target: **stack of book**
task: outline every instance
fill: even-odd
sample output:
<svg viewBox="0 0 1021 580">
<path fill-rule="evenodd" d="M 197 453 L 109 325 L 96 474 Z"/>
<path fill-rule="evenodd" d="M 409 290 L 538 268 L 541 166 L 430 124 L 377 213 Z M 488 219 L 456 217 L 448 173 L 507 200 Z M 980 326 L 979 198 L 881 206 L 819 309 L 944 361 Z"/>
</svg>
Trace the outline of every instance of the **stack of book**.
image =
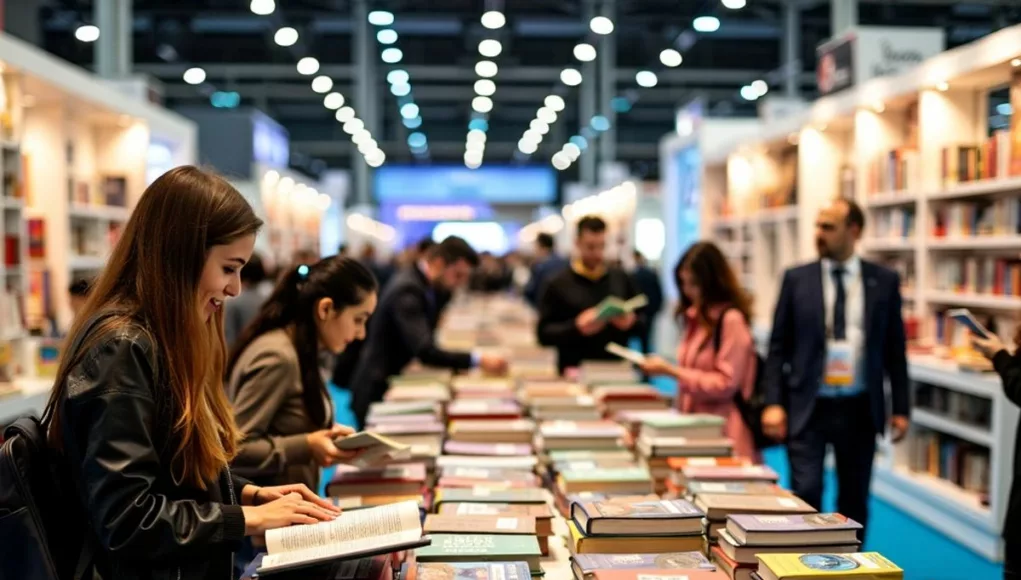
<svg viewBox="0 0 1021 580">
<path fill-rule="evenodd" d="M 363 469 L 358 469 L 345 466 L 338 467 L 332 479 L 326 487 L 327 496 L 333 499 L 335 504 L 344 509 L 375 506 L 404 501 L 414 501 L 424 508 L 427 507 L 427 491 L 428 479 L 426 466 L 420 462 Z"/>
<path fill-rule="evenodd" d="M 536 440 L 536 448 L 548 454 L 553 451 L 572 450 L 607 450 L 623 448 L 631 449 L 631 441 L 630 434 L 620 425 L 611 421 L 558 421 L 547 421 L 540 424 Z"/>
<path fill-rule="evenodd" d="M 606 384 L 626 384 L 633 383 L 639 379 L 638 373 L 630 362 L 616 360 L 612 361 L 585 361 L 575 370 L 577 381 L 590 386 Z"/>
<path fill-rule="evenodd" d="M 610 418 L 624 426 L 631 434 L 633 439 L 637 440 L 640 435 L 642 425 L 646 419 L 657 417 L 674 417 L 682 415 L 676 408 L 661 409 L 639 410 L 621 411 L 617 413 Z"/>
<path fill-rule="evenodd" d="M 605 382 L 590 385 L 591 392 L 600 408 L 606 417 L 613 417 L 618 413 L 626 411 L 661 410 L 670 408 L 670 399 L 664 395 L 654 386 L 642 383 L 633 383 Z"/>
<path fill-rule="evenodd" d="M 831 578 L 835 580 L 903 580 L 903 570 L 877 552 L 836 554 L 800 554 L 796 553 L 778 554 L 765 554 L 760 556 L 757 571 L 751 577 L 755 580 L 805 580 L 819 578 Z"/>
<path fill-rule="evenodd" d="M 490 399 L 456 399 L 450 402 L 447 407 L 447 416 L 449 420 L 492 420 L 521 418 L 523 414 L 523 409 L 517 401 L 512 399 Z"/>
<path fill-rule="evenodd" d="M 579 554 L 572 556 L 572 569 L 575 580 L 613 579 L 617 578 L 635 580 L 646 577 L 655 579 L 666 578 L 686 577 L 690 580 L 706 580 L 717 579 L 724 580 L 726 576 L 714 575 L 716 568 L 701 551 L 684 552 L 612 554 Z"/>
<path fill-rule="evenodd" d="M 367 415 L 366 430 L 383 435 L 396 442 L 410 446 L 411 460 L 424 463 L 431 472 L 441 451 L 444 431 L 443 408 L 442 403 L 427 401 L 386 401 L 372 404 Z"/>
<path fill-rule="evenodd" d="M 572 504 L 569 523 L 570 535 L 568 546 L 572 554 L 630 554 L 634 553 L 705 552 L 705 539 L 703 533 L 703 519 L 704 513 L 688 502 L 680 500 L 626 501 L 602 501 Z"/>
<path fill-rule="evenodd" d="M 766 554 L 787 554 L 792 553 L 815 554 L 846 554 L 858 552 L 860 545 L 857 536 L 863 526 L 841 514 L 824 514 L 792 515 L 732 515 L 728 517 L 726 528 L 720 531 L 719 544 L 712 548 L 713 561 L 733 580 L 746 580 L 751 578 L 757 567 L 759 556 Z"/>
<path fill-rule="evenodd" d="M 419 401 L 430 401 L 438 403 L 444 403 L 450 400 L 451 396 L 450 389 L 447 384 L 433 381 L 392 384 L 384 396 L 384 401 L 396 402 Z"/>
<path fill-rule="evenodd" d="M 668 492 L 679 497 L 692 497 L 696 494 L 689 491 L 689 487 L 699 484 L 718 484 L 707 488 L 703 485 L 698 486 L 702 491 L 712 493 L 726 493 L 727 484 L 737 483 L 742 484 L 760 484 L 759 486 L 743 487 L 743 493 L 758 493 L 762 489 L 779 489 L 776 485 L 779 479 L 778 474 L 766 465 L 744 465 L 742 460 L 734 461 L 735 466 L 724 460 L 718 459 L 711 464 L 707 462 L 694 462 L 690 459 L 670 458 L 667 463 L 673 470 L 667 483 Z"/>
<path fill-rule="evenodd" d="M 728 517 L 733 515 L 746 514 L 769 516 L 811 514 L 817 512 L 814 508 L 799 498 L 792 496 L 758 495 L 721 494 L 704 493 L 696 495 L 692 503 L 706 514 L 707 524 L 707 536 L 711 542 L 716 542 L 719 537 L 720 531 L 727 527 Z"/>
<path fill-rule="evenodd" d="M 453 378 L 451 385 L 454 399 L 481 399 L 514 400 L 516 396 L 513 380 L 503 378 L 498 378 L 467 376 Z"/>
<path fill-rule="evenodd" d="M 661 494 L 667 491 L 666 483 L 673 471 L 669 464 L 669 458 L 683 458 L 688 461 L 692 458 L 704 458 L 710 460 L 705 463 L 715 465 L 715 458 L 728 458 L 733 454 L 732 442 L 723 436 L 724 419 L 716 415 L 692 414 L 688 415 L 654 415 L 643 419 L 636 448 L 645 465 L 649 467 L 656 483 L 656 491 Z"/>
</svg>

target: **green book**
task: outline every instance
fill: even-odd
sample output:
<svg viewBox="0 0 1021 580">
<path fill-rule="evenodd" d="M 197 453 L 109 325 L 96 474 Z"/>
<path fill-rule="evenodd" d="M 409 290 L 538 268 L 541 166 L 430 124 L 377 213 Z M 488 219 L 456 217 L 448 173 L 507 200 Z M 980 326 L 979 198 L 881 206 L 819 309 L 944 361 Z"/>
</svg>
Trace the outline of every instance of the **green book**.
<svg viewBox="0 0 1021 580">
<path fill-rule="evenodd" d="M 722 426 L 725 421 L 721 416 L 710 414 L 679 414 L 675 415 L 651 415 L 642 419 L 641 424 L 657 428 L 688 428 L 714 426 Z"/>
<path fill-rule="evenodd" d="M 437 490 L 435 502 L 437 506 L 443 503 L 497 503 L 520 504 L 541 504 L 547 502 L 547 493 L 543 488 L 492 489 L 487 487 L 475 487 L 473 488 L 444 488 Z"/>
<path fill-rule="evenodd" d="M 640 294 L 627 300 L 612 296 L 606 298 L 595 307 L 597 311 L 597 318 L 600 320 L 606 320 L 634 312 L 634 311 L 647 305 L 648 299 L 644 294 Z"/>
<path fill-rule="evenodd" d="M 448 534 L 430 534 L 431 544 L 415 550 L 417 562 L 423 563 L 434 562 L 526 562 L 532 575 L 542 574 L 540 563 L 541 553 L 536 535 Z"/>
<path fill-rule="evenodd" d="M 560 473 L 560 477 L 566 482 L 637 482 L 650 481 L 652 478 L 650 473 L 646 467 L 627 467 L 625 468 L 600 468 L 571 471 L 565 471 Z"/>
<path fill-rule="evenodd" d="M 582 461 L 614 460 L 619 459 L 634 459 L 634 455 L 629 451 L 625 449 L 617 449 L 613 450 L 601 450 L 597 451 L 589 450 L 553 450 L 548 453 L 550 463 Z"/>
</svg>

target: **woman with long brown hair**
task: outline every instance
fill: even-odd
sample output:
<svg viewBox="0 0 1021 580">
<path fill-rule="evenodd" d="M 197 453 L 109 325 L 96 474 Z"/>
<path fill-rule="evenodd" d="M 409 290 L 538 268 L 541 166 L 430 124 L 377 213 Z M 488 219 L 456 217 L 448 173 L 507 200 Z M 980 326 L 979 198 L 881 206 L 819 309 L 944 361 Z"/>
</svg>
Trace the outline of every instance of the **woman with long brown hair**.
<svg viewBox="0 0 1021 580">
<path fill-rule="evenodd" d="M 745 423 L 734 400 L 735 394 L 739 392 L 746 398 L 751 396 L 754 386 L 756 363 L 755 348 L 749 325 L 751 314 L 750 300 L 720 249 L 711 242 L 697 242 L 683 255 L 674 270 L 680 296 L 677 316 L 684 321 L 683 339 L 678 351 L 678 365 L 673 365 L 658 357 L 648 357 L 642 369 L 647 375 L 664 375 L 676 378 L 678 382 L 678 407 L 684 413 L 704 413 L 718 415 L 725 419 L 724 434 L 733 441 L 735 455 L 755 460 L 759 458 L 752 432 Z"/>
<path fill-rule="evenodd" d="M 52 447 L 61 459 L 59 467 L 77 494 L 70 502 L 69 525 L 79 525 L 84 544 L 94 546 L 93 567 L 104 578 L 224 579 L 232 576 L 232 554 L 246 535 L 256 535 L 276 527 L 333 519 L 337 511 L 302 486 L 260 488 L 231 474 L 227 466 L 237 452 L 240 436 L 223 388 L 225 357 L 222 306 L 225 299 L 240 293 L 239 272 L 249 258 L 261 223 L 243 197 L 223 179 L 193 167 L 178 167 L 158 178 L 143 194 L 109 260 L 72 327 L 44 419 Z"/>
</svg>

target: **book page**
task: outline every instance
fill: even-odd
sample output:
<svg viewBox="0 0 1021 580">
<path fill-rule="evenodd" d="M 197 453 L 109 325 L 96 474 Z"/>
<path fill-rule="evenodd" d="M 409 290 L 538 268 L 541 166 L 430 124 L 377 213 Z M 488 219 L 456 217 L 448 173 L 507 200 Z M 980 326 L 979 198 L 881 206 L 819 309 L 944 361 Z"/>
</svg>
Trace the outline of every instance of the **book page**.
<svg viewBox="0 0 1021 580">
<path fill-rule="evenodd" d="M 259 571 L 268 572 L 276 568 L 288 567 L 297 564 L 308 563 L 362 553 L 378 551 L 389 546 L 399 546 L 412 543 L 422 537 L 421 532 L 416 530 L 405 530 L 386 535 L 344 539 L 327 545 L 321 545 L 264 556 Z M 369 510 L 361 510 L 357 513 Z"/>
<path fill-rule="evenodd" d="M 333 521 L 314 524 L 292 526 L 270 530 L 266 534 L 267 552 L 271 555 L 276 555 L 322 547 L 328 547 L 332 550 L 340 547 L 344 551 L 349 551 L 343 544 L 365 539 L 378 546 L 382 538 L 410 531 L 414 537 L 419 537 L 421 532 L 418 502 L 408 501 L 377 507 L 345 512 Z"/>
</svg>

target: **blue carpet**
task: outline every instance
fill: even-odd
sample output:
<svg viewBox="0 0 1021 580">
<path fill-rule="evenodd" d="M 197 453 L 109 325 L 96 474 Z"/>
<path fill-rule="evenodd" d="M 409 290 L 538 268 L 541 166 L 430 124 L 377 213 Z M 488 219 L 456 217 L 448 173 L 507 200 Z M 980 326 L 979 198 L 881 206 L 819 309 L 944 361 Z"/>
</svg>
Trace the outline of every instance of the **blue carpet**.
<svg viewBox="0 0 1021 580">
<path fill-rule="evenodd" d="M 949 539 L 882 500 L 873 497 L 870 506 L 871 512 L 869 530 L 865 550 L 880 552 L 905 570 L 905 580 L 997 580 L 1003 577 L 1002 565 L 994 564 Z M 330 390 L 337 412 L 337 421 L 342 424 L 353 425 L 353 417 L 349 407 L 350 393 L 332 386 Z M 785 450 L 780 448 L 767 451 L 764 458 L 766 463 L 781 475 L 781 485 L 789 486 L 789 470 Z M 834 473 L 828 470 L 825 481 L 824 510 L 835 511 L 836 495 L 836 482 Z M 674 396 L 676 385 L 673 381 L 657 379 L 653 381 L 661 391 Z M 328 481 L 333 470 L 324 470 L 323 482 Z"/>
</svg>

